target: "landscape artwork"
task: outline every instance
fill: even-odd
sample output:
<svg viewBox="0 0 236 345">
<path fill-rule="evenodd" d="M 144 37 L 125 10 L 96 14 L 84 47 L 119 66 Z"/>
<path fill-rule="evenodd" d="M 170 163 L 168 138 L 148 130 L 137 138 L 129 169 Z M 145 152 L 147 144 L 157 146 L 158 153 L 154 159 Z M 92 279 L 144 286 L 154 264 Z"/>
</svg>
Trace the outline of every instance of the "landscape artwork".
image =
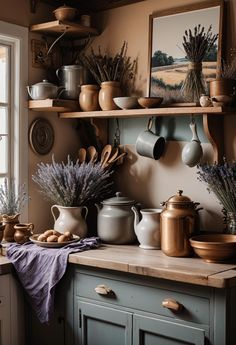
<svg viewBox="0 0 236 345">
<path fill-rule="evenodd" d="M 199 25 L 204 28 L 206 33 L 210 26 L 213 34 L 219 34 L 219 37 L 205 58 L 202 65 L 202 69 L 205 81 L 207 86 L 210 80 L 216 77 L 217 66 L 219 59 L 219 41 L 221 37 L 220 32 L 220 6 L 216 6 L 201 9 L 167 15 L 157 16 L 152 16 L 150 23 L 150 50 L 149 55 L 151 60 L 150 65 L 149 96 L 160 96 L 164 98 L 164 103 L 182 103 L 184 100 L 181 92 L 181 88 L 186 76 L 189 62 L 186 57 L 186 54 L 183 47 L 183 37 L 186 30 L 194 32 L 194 28 Z"/>
</svg>

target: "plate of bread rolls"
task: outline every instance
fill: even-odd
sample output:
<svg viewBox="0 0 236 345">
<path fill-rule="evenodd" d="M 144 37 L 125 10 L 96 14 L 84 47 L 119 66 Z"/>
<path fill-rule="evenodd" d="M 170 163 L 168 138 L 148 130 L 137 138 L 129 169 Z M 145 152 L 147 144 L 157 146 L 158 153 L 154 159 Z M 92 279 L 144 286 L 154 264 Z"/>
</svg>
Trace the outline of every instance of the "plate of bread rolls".
<svg viewBox="0 0 236 345">
<path fill-rule="evenodd" d="M 80 238 L 79 236 L 75 235 L 68 231 L 61 233 L 55 230 L 51 229 L 49 229 L 40 234 L 35 234 L 30 237 L 30 240 L 37 245 L 43 247 L 53 248 L 57 248 L 62 247 L 71 243 L 78 241 Z"/>
</svg>

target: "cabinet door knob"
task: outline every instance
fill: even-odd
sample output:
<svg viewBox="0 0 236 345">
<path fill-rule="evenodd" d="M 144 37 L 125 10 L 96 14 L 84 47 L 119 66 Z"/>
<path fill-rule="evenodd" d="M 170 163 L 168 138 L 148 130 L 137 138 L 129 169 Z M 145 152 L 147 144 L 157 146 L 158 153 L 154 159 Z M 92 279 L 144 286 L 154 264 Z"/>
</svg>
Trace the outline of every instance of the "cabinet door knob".
<svg viewBox="0 0 236 345">
<path fill-rule="evenodd" d="M 105 285 L 101 284 L 102 285 L 97 285 L 99 286 L 95 287 L 95 292 L 99 294 L 100 295 L 114 295 L 114 293 L 111 288 L 110 288 Z"/>
<path fill-rule="evenodd" d="M 162 306 L 171 310 L 176 311 L 177 311 L 177 312 L 182 310 L 183 307 L 184 306 L 176 301 L 176 300 L 169 298 L 162 300 Z"/>
</svg>

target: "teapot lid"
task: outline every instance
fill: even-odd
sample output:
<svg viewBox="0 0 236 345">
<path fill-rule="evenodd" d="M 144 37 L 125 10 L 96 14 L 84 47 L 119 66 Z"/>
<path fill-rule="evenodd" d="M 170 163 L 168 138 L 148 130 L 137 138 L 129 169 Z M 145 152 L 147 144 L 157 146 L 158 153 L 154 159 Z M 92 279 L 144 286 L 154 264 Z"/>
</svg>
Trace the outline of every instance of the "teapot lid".
<svg viewBox="0 0 236 345">
<path fill-rule="evenodd" d="M 37 86 L 35 85 L 40 86 L 57 86 L 55 85 L 54 84 L 49 82 L 49 81 L 45 79 L 44 78 L 42 82 L 39 82 L 33 85 Z"/>
<path fill-rule="evenodd" d="M 183 190 L 178 190 L 177 194 L 169 198 L 167 202 L 170 203 L 192 203 L 191 199 L 188 197 L 184 195 L 181 194 L 183 194 Z"/>
<path fill-rule="evenodd" d="M 105 200 L 103 201 L 102 202 L 103 205 L 110 205 L 114 206 L 119 205 L 132 205 L 136 203 L 135 200 L 133 200 L 127 197 L 121 196 L 121 192 L 116 192 L 116 196 Z"/>
</svg>

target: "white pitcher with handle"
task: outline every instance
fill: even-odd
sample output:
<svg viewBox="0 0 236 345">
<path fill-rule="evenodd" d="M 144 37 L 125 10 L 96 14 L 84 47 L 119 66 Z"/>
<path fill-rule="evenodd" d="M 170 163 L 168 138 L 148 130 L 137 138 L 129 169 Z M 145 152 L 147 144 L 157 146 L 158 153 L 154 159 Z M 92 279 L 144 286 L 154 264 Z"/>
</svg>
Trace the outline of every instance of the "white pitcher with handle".
<svg viewBox="0 0 236 345">
<path fill-rule="evenodd" d="M 135 206 L 131 207 L 135 215 L 134 224 L 135 233 L 137 237 L 140 244 L 139 247 L 145 249 L 161 249 L 160 242 L 160 214 L 162 211 L 162 209 L 151 208 L 149 209 L 141 209 L 140 212 L 142 216 L 141 222 L 139 212 Z"/>
<path fill-rule="evenodd" d="M 51 212 L 53 216 L 54 220 L 54 229 L 62 233 L 64 233 L 69 230 L 72 234 L 80 236 L 82 238 L 86 237 L 87 233 L 87 229 L 86 218 L 88 213 L 88 209 L 86 206 L 76 207 L 66 207 L 57 205 L 53 205 L 51 208 Z M 59 212 L 59 216 L 57 218 L 54 212 L 56 208 Z M 85 214 L 83 218 L 82 211 L 85 210 Z"/>
</svg>

